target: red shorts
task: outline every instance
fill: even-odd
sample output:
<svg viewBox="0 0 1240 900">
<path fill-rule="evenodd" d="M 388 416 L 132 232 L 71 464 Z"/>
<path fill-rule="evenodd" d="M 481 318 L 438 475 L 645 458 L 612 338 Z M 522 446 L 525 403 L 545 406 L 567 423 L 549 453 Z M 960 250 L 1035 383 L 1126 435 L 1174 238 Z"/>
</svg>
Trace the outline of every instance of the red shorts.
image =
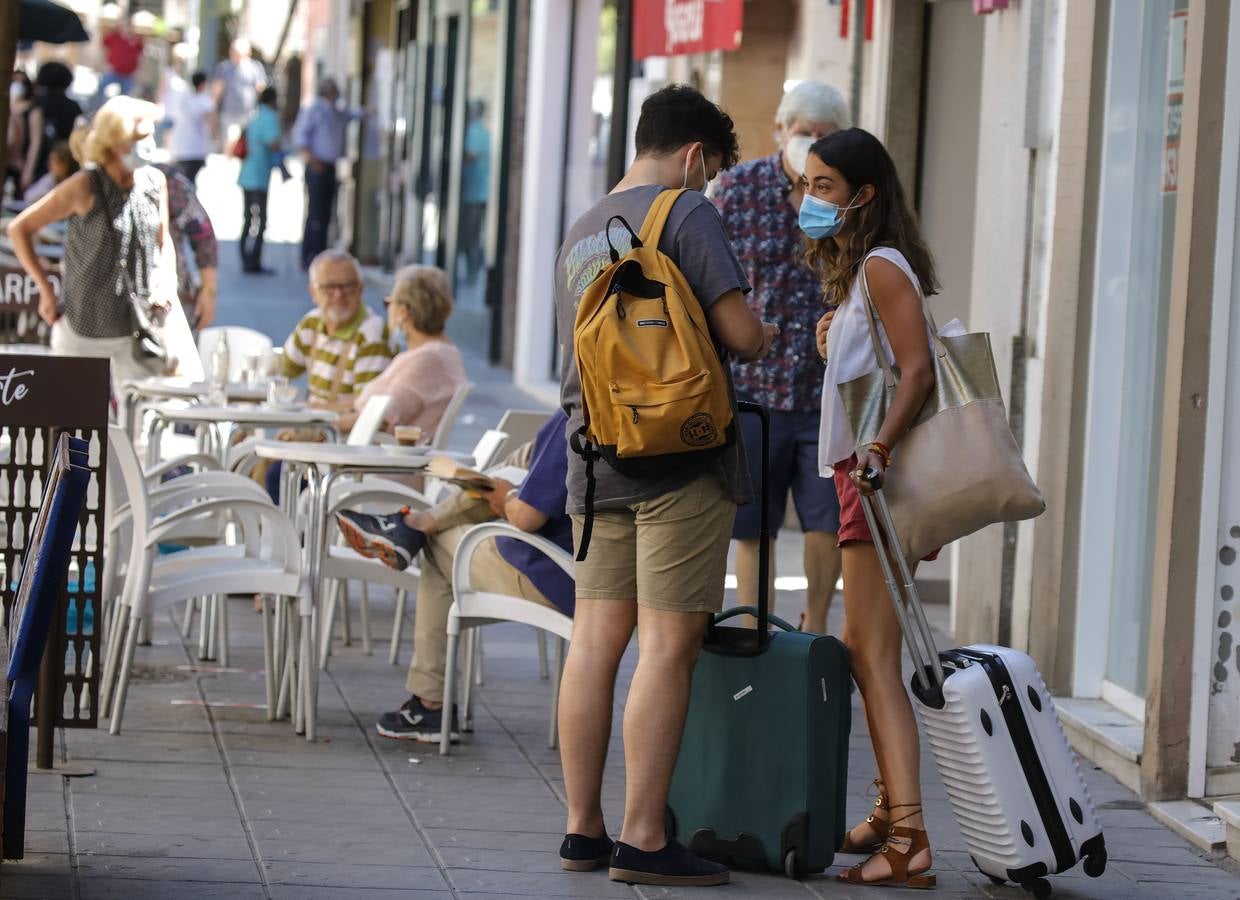
<svg viewBox="0 0 1240 900">
<path fill-rule="evenodd" d="M 847 460 L 834 464 L 834 480 L 840 507 L 840 522 L 838 534 L 839 546 L 860 542 L 873 544 L 873 538 L 864 514 L 859 493 L 849 474 L 857 467 L 858 461 L 855 454 Z M 925 557 L 923 561 L 931 561 L 937 558 L 940 551 L 936 550 Z"/>
</svg>

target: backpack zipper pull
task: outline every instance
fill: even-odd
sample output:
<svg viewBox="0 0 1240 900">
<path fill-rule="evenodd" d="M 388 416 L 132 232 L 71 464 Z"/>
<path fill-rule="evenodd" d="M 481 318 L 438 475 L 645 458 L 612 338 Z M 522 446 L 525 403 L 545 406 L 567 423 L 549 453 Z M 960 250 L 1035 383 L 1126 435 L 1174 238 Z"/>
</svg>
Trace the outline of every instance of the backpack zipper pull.
<svg viewBox="0 0 1240 900">
<path fill-rule="evenodd" d="M 663 314 L 670 319 L 670 313 L 668 305 L 666 298 L 666 293 L 661 298 Z"/>
<path fill-rule="evenodd" d="M 637 407 L 632 406 L 632 423 L 637 424 L 639 420 L 639 416 Z"/>
<path fill-rule="evenodd" d="M 617 290 L 616 295 L 616 302 L 618 315 L 621 320 L 626 319 L 626 311 L 620 294 Z"/>
</svg>

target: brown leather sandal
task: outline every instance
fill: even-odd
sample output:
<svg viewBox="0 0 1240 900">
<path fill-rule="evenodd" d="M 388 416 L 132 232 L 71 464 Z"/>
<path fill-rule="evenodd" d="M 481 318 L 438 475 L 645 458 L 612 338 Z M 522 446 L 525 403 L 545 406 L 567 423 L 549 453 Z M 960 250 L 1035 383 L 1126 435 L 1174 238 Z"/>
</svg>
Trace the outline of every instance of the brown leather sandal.
<svg viewBox="0 0 1240 900">
<path fill-rule="evenodd" d="M 915 807 L 913 811 L 892 822 L 888 831 L 888 837 L 879 851 L 886 859 L 890 868 L 890 875 L 869 881 L 864 877 L 863 870 L 867 860 L 836 875 L 838 881 L 861 886 L 899 886 L 916 889 L 931 889 L 937 885 L 937 876 L 929 873 L 931 866 L 910 873 L 909 862 L 923 851 L 929 851 L 930 847 L 927 834 L 924 829 L 916 829 L 897 824 L 921 812 L 921 804 L 901 804 L 890 808 Z"/>
<path fill-rule="evenodd" d="M 889 825 L 888 819 L 879 819 L 873 812 L 862 824 L 869 825 L 876 835 L 874 840 L 864 844 L 854 843 L 852 837 L 852 831 L 862 826 L 855 826 L 845 836 L 843 844 L 837 851 L 841 853 L 871 855 L 880 851 L 887 837 Z M 880 778 L 876 778 L 871 784 L 879 791 L 874 805 L 876 810 L 883 809 L 890 809 L 887 805 L 889 801 L 885 793 L 884 786 Z"/>
</svg>

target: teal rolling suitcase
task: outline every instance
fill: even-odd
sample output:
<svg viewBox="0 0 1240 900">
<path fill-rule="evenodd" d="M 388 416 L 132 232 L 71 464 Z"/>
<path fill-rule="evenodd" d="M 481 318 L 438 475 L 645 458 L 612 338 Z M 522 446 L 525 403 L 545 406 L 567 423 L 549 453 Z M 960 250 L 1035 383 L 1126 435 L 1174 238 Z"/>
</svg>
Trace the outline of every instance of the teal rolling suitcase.
<svg viewBox="0 0 1240 900">
<path fill-rule="evenodd" d="M 738 867 L 762 867 L 798 878 L 827 868 L 843 841 L 852 686 L 847 649 L 836 638 L 802 633 L 770 614 L 768 590 L 769 554 L 766 477 L 769 472 L 769 424 L 766 410 L 757 404 L 741 403 L 741 412 L 759 414 L 763 423 L 759 606 L 729 609 L 715 618 L 708 631 L 694 674 L 689 711 L 669 798 L 669 831 L 698 854 Z M 758 616 L 758 630 L 719 624 L 744 612 Z"/>
</svg>

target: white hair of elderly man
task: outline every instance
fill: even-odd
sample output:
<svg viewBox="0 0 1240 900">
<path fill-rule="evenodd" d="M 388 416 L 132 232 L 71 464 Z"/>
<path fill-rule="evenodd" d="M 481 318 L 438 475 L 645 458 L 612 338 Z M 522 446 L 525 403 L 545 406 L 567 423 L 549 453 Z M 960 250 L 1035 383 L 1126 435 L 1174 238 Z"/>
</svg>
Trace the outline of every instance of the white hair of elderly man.
<svg viewBox="0 0 1240 900">
<path fill-rule="evenodd" d="M 354 256 L 344 250 L 332 248 L 323 251 L 316 255 L 309 265 L 308 270 L 309 281 L 313 284 L 316 280 L 316 271 L 323 262 L 337 262 L 348 263 L 352 265 L 356 273 L 358 284 L 364 283 L 364 275 L 360 264 Z"/>
<path fill-rule="evenodd" d="M 776 125 L 781 128 L 787 128 L 798 122 L 820 125 L 831 125 L 836 129 L 850 128 L 851 118 L 848 104 L 839 90 L 825 83 L 807 80 L 799 83 L 784 94 L 776 113 Z"/>
</svg>

